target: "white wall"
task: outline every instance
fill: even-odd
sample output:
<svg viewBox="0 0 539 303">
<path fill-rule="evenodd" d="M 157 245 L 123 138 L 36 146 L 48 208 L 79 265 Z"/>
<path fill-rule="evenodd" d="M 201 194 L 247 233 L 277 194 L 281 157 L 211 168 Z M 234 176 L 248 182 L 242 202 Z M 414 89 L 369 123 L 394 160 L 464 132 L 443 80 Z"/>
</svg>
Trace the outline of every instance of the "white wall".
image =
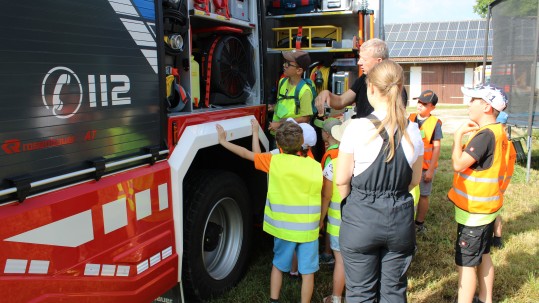
<svg viewBox="0 0 539 303">
<path fill-rule="evenodd" d="M 472 68 L 465 68 L 464 81 L 464 86 L 467 87 L 473 87 L 474 85 L 474 69 Z M 467 97 L 463 96 L 462 103 L 466 105 L 468 105 L 471 100 L 469 97 Z"/>
<path fill-rule="evenodd" d="M 464 77 L 464 83 L 463 85 L 467 87 L 473 87 L 474 85 L 474 69 L 472 68 L 465 68 Z"/>
<path fill-rule="evenodd" d="M 419 96 L 421 93 L 421 89 L 422 81 L 421 83 L 422 75 L 422 67 L 420 66 L 411 66 L 410 69 L 410 91 L 408 92 L 410 101 L 408 105 L 413 106 L 417 105 L 417 100 L 414 100 L 411 98 Z"/>
</svg>

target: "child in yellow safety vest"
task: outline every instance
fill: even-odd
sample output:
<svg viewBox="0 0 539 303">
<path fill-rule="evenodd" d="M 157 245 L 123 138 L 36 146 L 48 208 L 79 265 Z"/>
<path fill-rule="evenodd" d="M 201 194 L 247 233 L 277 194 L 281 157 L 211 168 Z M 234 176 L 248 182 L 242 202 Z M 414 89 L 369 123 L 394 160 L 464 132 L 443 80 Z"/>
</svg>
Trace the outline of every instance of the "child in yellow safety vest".
<svg viewBox="0 0 539 303">
<path fill-rule="evenodd" d="M 301 302 L 306 303 L 311 301 L 314 285 L 314 273 L 319 270 L 318 259 L 318 241 L 322 184 L 322 169 L 317 161 L 309 157 L 303 157 L 298 155 L 302 148 L 303 141 L 302 128 L 294 122 L 284 121 L 276 131 L 276 143 L 283 152 L 279 154 L 263 153 L 255 153 L 243 147 L 227 141 L 225 132 L 221 125 L 216 125 L 219 143 L 227 149 L 243 158 L 254 162 L 255 168 L 269 174 L 267 199 L 264 214 L 263 230 L 274 237 L 274 255 L 270 281 L 270 302 L 279 302 L 280 291 L 282 283 L 282 273 L 290 271 L 293 254 L 297 253 L 299 271 L 302 275 L 302 291 Z"/>
<path fill-rule="evenodd" d="M 417 113 L 414 113 L 409 116 L 410 121 L 418 123 L 420 130 L 424 146 L 423 165 L 422 177 L 419 186 L 420 194 L 418 202 L 415 221 L 417 234 L 422 234 L 427 230 L 424 224 L 429 206 L 429 197 L 431 193 L 434 176 L 435 175 L 441 148 L 440 142 L 443 137 L 441 126 L 442 126 L 442 121 L 430 113 L 436 108 L 438 97 L 432 90 L 424 90 L 417 99 Z"/>
<path fill-rule="evenodd" d="M 298 152 L 298 155 L 305 157 L 309 157 L 314 159 L 311 148 L 316 145 L 317 138 L 316 133 L 314 129 L 310 124 L 306 123 L 297 123 L 293 118 L 289 118 L 285 121 L 289 121 L 298 124 L 302 129 L 303 135 L 303 139 L 302 150 Z M 251 119 L 252 129 L 252 151 L 256 153 L 260 153 L 261 151 L 259 143 L 259 137 L 258 133 L 259 127 L 258 123 L 256 119 Z M 290 273 L 290 277 L 294 279 L 299 278 L 298 266 L 297 257 L 294 253 Z M 272 154 L 278 154 L 283 152 L 280 148 L 276 148 L 268 152 Z"/>
<path fill-rule="evenodd" d="M 494 268 L 490 253 L 495 219 L 499 214 L 503 205 L 503 193 L 507 186 L 514 168 L 516 153 L 507 138 L 503 124 L 495 122 L 499 112 L 504 110 L 507 104 L 507 99 L 504 93 L 500 89 L 490 86 L 482 86 L 474 89 L 462 88 L 462 92 L 469 100 L 469 113 L 470 121 L 464 124 L 455 132 L 452 155 L 452 163 L 454 171 L 453 184 L 447 196 L 455 204 L 455 219 L 458 224 L 457 229 L 457 238 L 455 246 L 455 260 L 458 270 L 458 302 L 492 302 L 494 275 Z M 465 145 L 461 145 L 463 135 L 470 133 L 470 137 Z M 474 298 L 477 279 L 479 287 L 478 296 Z"/>
<path fill-rule="evenodd" d="M 341 203 L 342 199 L 336 186 L 334 177 L 337 167 L 338 148 L 344 126 L 340 120 L 333 118 L 329 118 L 324 121 L 319 120 L 315 120 L 315 125 L 322 128 L 322 137 L 328 146 L 326 152 L 322 158 L 322 162 L 324 181 L 322 191 L 322 206 L 320 224 L 322 230 L 326 224 L 325 219 L 327 213 L 326 238 L 329 238 L 329 244 L 326 240 L 326 245 L 333 251 L 334 259 L 333 284 L 332 295 L 324 298 L 323 303 L 341 303 L 345 284 L 345 280 L 344 263 L 340 252 L 339 241 L 339 233 L 341 222 Z"/>
<path fill-rule="evenodd" d="M 292 118 L 299 123 L 309 123 L 313 114 L 312 102 L 313 100 L 313 94 L 308 85 L 297 86 L 303 81 L 302 76 L 308 69 L 311 62 L 309 53 L 302 51 L 292 50 L 294 51 L 286 51 L 282 53 L 284 61 L 283 66 L 283 73 L 284 77 L 279 81 L 277 96 L 277 100 L 276 104 L 268 107 L 268 110 L 273 111 L 273 117 L 268 128 L 273 136 L 282 122 L 288 118 Z M 296 96 L 296 87 L 300 90 Z"/>
<path fill-rule="evenodd" d="M 321 129 L 321 134 L 326 150 L 321 159 L 322 169 L 325 169 L 332 160 L 337 158 L 338 152 L 339 141 L 334 138 L 331 134 L 331 129 L 333 126 L 342 124 L 341 120 L 334 118 L 329 118 L 325 120 L 319 118 L 315 119 L 313 124 L 317 127 Z M 333 265 L 335 261 L 330 243 L 330 238 L 329 234 L 323 225 L 321 229 L 326 231 L 324 239 L 325 244 L 323 250 L 320 255 L 320 264 L 328 264 Z M 321 222 L 325 222 L 324 203 L 324 191 L 321 199 L 323 199 L 322 206 L 322 211 Z M 329 192 L 329 196 L 327 201 L 328 205 L 325 206 L 326 211 L 331 197 L 331 192 Z"/>
</svg>

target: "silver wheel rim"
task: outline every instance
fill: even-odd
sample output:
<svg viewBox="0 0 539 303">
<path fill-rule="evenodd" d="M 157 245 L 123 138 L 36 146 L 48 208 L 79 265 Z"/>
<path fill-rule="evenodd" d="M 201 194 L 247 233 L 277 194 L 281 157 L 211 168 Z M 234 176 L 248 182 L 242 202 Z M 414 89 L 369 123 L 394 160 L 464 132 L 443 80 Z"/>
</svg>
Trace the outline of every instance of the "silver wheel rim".
<svg viewBox="0 0 539 303">
<path fill-rule="evenodd" d="M 227 277 L 233 270 L 238 260 L 242 248 L 243 234 L 243 221 L 241 211 L 236 201 L 231 198 L 223 198 L 216 203 L 210 212 L 204 227 L 204 231 L 202 245 L 203 260 L 205 268 L 210 276 L 216 280 L 221 280 Z M 215 237 L 215 233 L 210 233 L 209 229 L 216 225 L 222 228 L 219 237 Z M 216 245 L 207 251 L 205 246 L 206 240 L 216 241 Z"/>
</svg>

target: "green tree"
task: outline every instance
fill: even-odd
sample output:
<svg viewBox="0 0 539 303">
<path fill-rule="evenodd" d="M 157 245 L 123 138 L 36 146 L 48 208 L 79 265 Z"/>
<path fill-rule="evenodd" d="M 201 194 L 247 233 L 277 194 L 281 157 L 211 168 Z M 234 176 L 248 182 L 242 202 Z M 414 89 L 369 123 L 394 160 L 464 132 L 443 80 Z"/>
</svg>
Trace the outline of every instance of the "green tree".
<svg viewBox="0 0 539 303">
<path fill-rule="evenodd" d="M 512 6 L 511 9 L 507 9 L 504 13 L 504 15 L 509 16 L 537 16 L 538 0 L 508 0 L 515 3 L 515 6 Z M 473 8 L 474 12 L 484 18 L 487 17 L 488 7 L 490 3 L 494 2 L 494 0 L 476 0 L 476 4 Z"/>
<path fill-rule="evenodd" d="M 486 18 L 487 17 L 488 9 L 488 5 L 494 1 L 495 0 L 477 0 L 475 5 L 473 7 L 474 12 L 481 16 L 482 18 Z"/>
</svg>

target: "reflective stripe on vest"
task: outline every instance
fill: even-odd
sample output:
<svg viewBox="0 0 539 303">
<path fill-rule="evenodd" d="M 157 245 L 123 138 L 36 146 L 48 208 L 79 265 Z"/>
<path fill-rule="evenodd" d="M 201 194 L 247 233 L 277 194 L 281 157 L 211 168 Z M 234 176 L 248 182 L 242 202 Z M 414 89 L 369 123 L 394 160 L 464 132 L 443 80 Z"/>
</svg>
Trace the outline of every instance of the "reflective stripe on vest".
<svg viewBox="0 0 539 303">
<path fill-rule="evenodd" d="M 333 190 L 330 204 L 328 210 L 328 217 L 327 232 L 331 235 L 335 236 L 339 236 L 340 227 L 341 223 L 341 203 L 342 199 L 337 188 L 336 179 L 337 163 L 336 159 L 332 159 L 331 161 L 333 168 L 333 179 L 332 184 Z"/>
<path fill-rule="evenodd" d="M 433 155 L 433 145 L 431 141 L 438 121 L 442 121 L 431 115 L 423 122 L 420 128 L 422 132 L 422 138 L 424 146 L 423 166 L 421 167 L 425 170 L 428 169 L 431 164 L 431 160 Z M 416 122 L 417 113 L 412 113 L 414 114 L 410 114 L 409 119 L 412 122 Z M 435 163 L 435 167 L 436 169 L 439 163 Z"/>
<path fill-rule="evenodd" d="M 288 87 L 288 82 L 290 78 L 286 77 L 281 79 L 279 84 L 280 90 L 278 93 L 276 105 L 274 109 L 273 121 L 276 122 L 280 121 L 284 118 L 294 118 L 302 116 L 300 113 L 296 114 L 295 112 L 296 106 L 294 97 L 295 95 L 296 86 L 292 86 L 289 90 Z M 306 83 L 301 89 L 299 93 L 299 99 L 301 100 L 302 97 L 307 90 L 310 90 L 309 86 Z M 281 81 L 287 81 L 282 83 Z"/>
<path fill-rule="evenodd" d="M 285 154 L 273 155 L 270 163 L 269 174 L 268 194 L 265 209 L 263 229 L 268 233 L 278 238 L 293 242 L 302 243 L 314 241 L 318 238 L 321 203 L 321 194 L 323 177 L 320 164 L 311 158 Z"/>
<path fill-rule="evenodd" d="M 266 206 L 269 206 L 273 212 L 279 212 L 296 215 L 308 214 L 312 213 L 312 210 L 313 206 L 308 206 L 286 205 L 272 204 L 270 207 L 270 202 L 267 198 L 266 202 Z M 313 207 L 318 208 L 318 212 L 320 212 L 320 206 L 315 206 Z"/>
<path fill-rule="evenodd" d="M 277 228 L 281 229 L 292 230 L 301 231 L 305 231 L 307 232 L 314 229 L 318 227 L 319 223 L 315 222 L 304 223 L 298 222 L 293 222 L 295 223 L 284 221 L 280 221 L 273 219 L 267 215 L 264 215 L 264 220 L 269 224 Z"/>
<path fill-rule="evenodd" d="M 502 188 L 507 170 L 512 164 L 508 162 L 509 156 L 506 154 L 511 152 L 505 132 L 502 125 L 498 123 L 482 127 L 479 131 L 489 130 L 493 132 L 495 139 L 495 148 L 491 167 L 481 171 L 472 170 L 470 167 L 461 172 L 455 172 L 453 180 L 453 185 L 448 194 L 449 199 L 459 208 L 470 213 L 483 214 L 492 214 L 499 210 L 503 204 L 503 197 Z M 467 146 L 473 138 L 473 135 L 466 144 Z"/>
</svg>

